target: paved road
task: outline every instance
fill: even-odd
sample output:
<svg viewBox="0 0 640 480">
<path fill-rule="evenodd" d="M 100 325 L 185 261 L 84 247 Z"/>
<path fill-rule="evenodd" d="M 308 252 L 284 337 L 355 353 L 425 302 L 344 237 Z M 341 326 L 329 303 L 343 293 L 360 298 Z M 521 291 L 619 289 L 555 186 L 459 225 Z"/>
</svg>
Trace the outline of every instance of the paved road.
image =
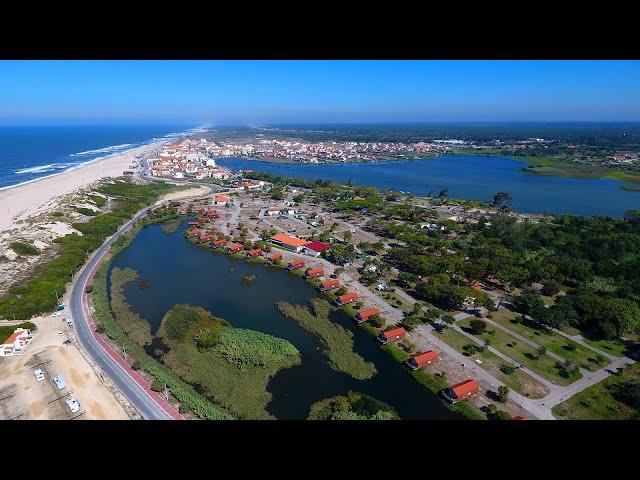
<svg viewBox="0 0 640 480">
<path fill-rule="evenodd" d="M 96 250 L 77 276 L 70 293 L 67 308 L 72 318 L 79 342 L 84 349 L 120 391 L 141 414 L 146 419 L 157 420 L 180 419 L 184 418 L 157 392 L 152 391 L 146 381 L 124 361 L 119 352 L 115 351 L 99 334 L 95 333 L 95 325 L 86 300 L 85 288 L 92 280 L 96 270 L 102 259 L 107 253 L 113 243 L 124 233 L 131 229 L 134 224 L 152 208 L 169 202 L 164 202 L 145 208 L 123 226 L 100 247 Z"/>
</svg>

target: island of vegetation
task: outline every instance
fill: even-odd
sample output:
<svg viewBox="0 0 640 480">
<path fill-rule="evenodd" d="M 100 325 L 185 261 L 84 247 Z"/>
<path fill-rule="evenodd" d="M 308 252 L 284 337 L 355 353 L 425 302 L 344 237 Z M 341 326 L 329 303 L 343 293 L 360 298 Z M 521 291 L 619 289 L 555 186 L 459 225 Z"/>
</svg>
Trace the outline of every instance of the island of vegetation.
<svg viewBox="0 0 640 480">
<path fill-rule="evenodd" d="M 399 417 L 396 411 L 390 406 L 370 396 L 356 392 L 350 391 L 344 396 L 337 396 L 314 403 L 311 407 L 308 419 L 311 420 L 398 420 Z"/>
<path fill-rule="evenodd" d="M 332 369 L 345 373 L 359 380 L 365 380 L 371 378 L 376 372 L 375 366 L 370 362 L 365 361 L 362 357 L 353 350 L 353 334 L 328 318 L 332 307 L 326 300 L 315 298 L 309 300 L 313 313 L 304 305 L 293 305 L 287 302 L 279 302 L 277 306 L 281 313 L 294 320 L 306 330 L 317 336 L 321 341 L 323 348 L 323 353 L 327 358 Z"/>
</svg>

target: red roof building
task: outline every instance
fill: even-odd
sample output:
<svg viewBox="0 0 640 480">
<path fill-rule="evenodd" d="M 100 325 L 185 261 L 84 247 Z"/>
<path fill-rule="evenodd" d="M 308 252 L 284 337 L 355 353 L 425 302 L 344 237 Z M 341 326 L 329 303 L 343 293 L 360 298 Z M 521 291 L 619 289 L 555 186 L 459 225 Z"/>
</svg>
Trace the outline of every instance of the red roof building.
<svg viewBox="0 0 640 480">
<path fill-rule="evenodd" d="M 312 255 L 317 257 L 324 251 L 330 249 L 330 245 L 322 242 L 316 241 L 312 241 L 305 244 L 303 248 L 303 252 L 307 254 Z"/>
<path fill-rule="evenodd" d="M 381 343 L 386 344 L 392 342 L 398 341 L 404 339 L 406 335 L 406 330 L 402 327 L 399 327 L 382 332 L 377 338 Z"/>
<path fill-rule="evenodd" d="M 523 416 L 516 416 L 511 419 L 513 420 L 527 420 L 527 418 Z"/>
<path fill-rule="evenodd" d="M 256 257 L 262 254 L 263 252 L 264 251 L 260 248 L 254 248 L 256 249 L 252 249 L 247 252 L 247 258 L 251 258 Z"/>
<path fill-rule="evenodd" d="M 274 253 L 273 253 L 268 256 L 268 260 L 272 263 L 274 263 L 282 260 L 282 254 L 278 252 Z"/>
<path fill-rule="evenodd" d="M 407 366 L 413 370 L 416 370 L 424 367 L 439 360 L 439 357 L 437 352 L 433 350 L 429 350 L 424 352 L 415 354 L 406 362 Z"/>
<path fill-rule="evenodd" d="M 214 246 L 217 248 L 221 247 L 227 244 L 227 239 L 225 238 L 221 238 L 214 241 Z"/>
<path fill-rule="evenodd" d="M 320 277 L 324 275 L 324 271 L 322 267 L 317 267 L 319 268 L 309 268 L 305 273 L 306 277 L 309 278 L 315 278 Z"/>
<path fill-rule="evenodd" d="M 359 299 L 358 294 L 354 292 L 348 292 L 347 294 L 341 295 L 337 297 L 336 302 L 340 305 L 344 305 L 354 303 Z"/>
<path fill-rule="evenodd" d="M 244 249 L 244 245 L 240 243 L 233 243 L 228 246 L 229 252 L 233 254 L 233 253 L 237 253 L 243 250 Z"/>
<path fill-rule="evenodd" d="M 356 321 L 359 323 L 365 322 L 375 315 L 379 315 L 381 313 L 379 309 L 375 308 L 371 308 L 373 309 L 368 309 L 360 311 L 356 316 Z"/>
<path fill-rule="evenodd" d="M 187 237 L 190 238 L 195 237 L 200 235 L 200 231 L 197 229 L 192 229 L 187 231 Z"/>
<path fill-rule="evenodd" d="M 210 217 L 215 218 L 219 217 L 219 215 L 215 209 L 209 209 L 211 210 L 207 211 L 207 216 Z"/>
<path fill-rule="evenodd" d="M 197 221 L 189 221 L 188 224 L 188 226 L 198 226 L 201 224 Z"/>
<path fill-rule="evenodd" d="M 277 246 L 289 250 L 299 252 L 302 248 L 307 242 L 299 238 L 282 233 L 277 233 L 271 237 L 271 242 Z"/>
<path fill-rule="evenodd" d="M 214 237 L 212 234 L 208 234 L 204 233 L 202 234 L 201 234 L 199 239 L 200 243 L 204 243 L 212 241 Z"/>
<path fill-rule="evenodd" d="M 294 259 L 288 263 L 288 269 L 291 271 L 305 266 L 305 261 L 302 259 Z"/>
<path fill-rule="evenodd" d="M 337 279 L 327 279 L 322 282 L 319 288 L 321 291 L 325 291 L 337 288 L 340 286 L 340 281 Z"/>
<path fill-rule="evenodd" d="M 479 391 L 479 385 L 475 380 L 471 379 L 467 379 L 446 389 L 443 393 L 446 399 L 453 403 L 463 400 L 471 396 L 476 395 Z"/>
</svg>

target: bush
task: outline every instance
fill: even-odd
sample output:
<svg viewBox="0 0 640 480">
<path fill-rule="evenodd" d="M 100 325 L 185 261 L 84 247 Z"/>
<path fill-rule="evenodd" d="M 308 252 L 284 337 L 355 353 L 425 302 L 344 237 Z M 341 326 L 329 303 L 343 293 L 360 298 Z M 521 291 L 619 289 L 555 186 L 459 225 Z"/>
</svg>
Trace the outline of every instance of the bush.
<svg viewBox="0 0 640 480">
<path fill-rule="evenodd" d="M 85 287 L 85 292 L 88 293 L 92 293 L 93 291 L 93 286 L 91 285 L 89 285 Z"/>
<path fill-rule="evenodd" d="M 137 371 L 138 370 L 142 367 L 140 362 L 138 360 L 134 360 L 131 364 L 132 369 Z"/>
<path fill-rule="evenodd" d="M 487 325 L 485 321 L 477 319 L 474 319 L 469 322 L 469 324 L 471 331 L 474 335 L 478 335 L 483 333 L 486 329 Z"/>
<path fill-rule="evenodd" d="M 509 387 L 503 385 L 498 388 L 497 397 L 498 401 L 505 403 L 508 399 L 509 391 Z"/>
<path fill-rule="evenodd" d="M 153 391 L 158 392 L 159 392 L 163 390 L 164 388 L 164 384 L 156 379 L 151 383 L 150 389 L 151 388 Z"/>
<path fill-rule="evenodd" d="M 512 365 L 503 364 L 500 368 L 500 369 L 504 374 L 509 375 L 510 375 L 515 372 L 516 368 Z"/>
<path fill-rule="evenodd" d="M 10 244 L 11 249 L 16 253 L 22 255 L 37 255 L 39 252 L 37 248 L 32 245 L 21 241 L 17 241 Z"/>
</svg>

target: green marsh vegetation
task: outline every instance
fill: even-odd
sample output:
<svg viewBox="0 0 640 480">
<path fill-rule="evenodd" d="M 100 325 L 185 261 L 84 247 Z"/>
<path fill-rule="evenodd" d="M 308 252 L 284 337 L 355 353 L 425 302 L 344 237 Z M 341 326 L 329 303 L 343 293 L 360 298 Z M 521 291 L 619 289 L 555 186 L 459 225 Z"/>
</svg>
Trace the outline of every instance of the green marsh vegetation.
<svg viewBox="0 0 640 480">
<path fill-rule="evenodd" d="M 187 305 L 176 305 L 165 315 L 157 335 L 168 349 L 162 356 L 162 362 L 186 382 L 195 386 L 205 396 L 212 399 L 240 418 L 253 419 L 267 419 L 272 417 L 265 409 L 272 396 L 266 389 L 269 379 L 280 370 L 300 364 L 300 353 L 290 342 L 267 334 L 250 330 L 233 328 L 225 321 L 212 315 L 204 309 Z"/>
<path fill-rule="evenodd" d="M 300 326 L 320 339 L 323 349 L 323 353 L 327 358 L 332 369 L 345 373 L 359 380 L 365 380 L 371 378 L 376 372 L 374 364 L 366 360 L 353 350 L 353 334 L 339 325 L 331 321 L 329 317 L 332 307 L 327 301 L 319 298 L 315 298 L 310 301 L 312 312 L 305 305 L 294 305 L 287 302 L 279 302 L 277 306 L 280 312 L 287 317 L 296 321 Z"/>
<path fill-rule="evenodd" d="M 99 332 L 104 333 L 107 337 L 116 342 L 127 350 L 128 360 L 131 364 L 141 368 L 163 385 L 167 385 L 171 392 L 181 403 L 181 411 L 186 410 L 190 411 L 202 419 L 217 420 L 225 420 L 233 418 L 228 412 L 198 393 L 193 386 L 185 382 L 167 367 L 146 353 L 145 349 L 127 335 L 120 324 L 116 322 L 109 301 L 107 289 L 107 272 L 109 268 L 109 262 L 103 262 L 96 271 L 93 282 L 93 290 L 91 296 L 95 308 L 94 317 Z M 124 247 L 118 248 L 113 245 L 111 251 L 112 255 Z"/>
</svg>

